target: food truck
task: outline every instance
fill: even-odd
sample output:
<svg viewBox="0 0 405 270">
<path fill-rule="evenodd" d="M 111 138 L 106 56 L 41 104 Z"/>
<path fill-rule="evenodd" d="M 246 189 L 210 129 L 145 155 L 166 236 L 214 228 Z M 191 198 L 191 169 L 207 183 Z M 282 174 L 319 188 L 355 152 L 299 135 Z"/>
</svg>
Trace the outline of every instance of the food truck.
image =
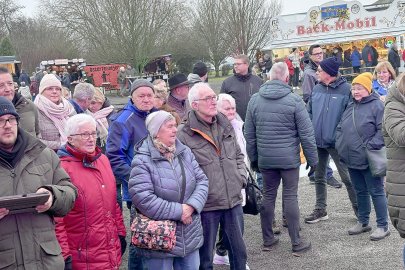
<svg viewBox="0 0 405 270">
<path fill-rule="evenodd" d="M 361 50 L 365 45 L 368 42 L 376 48 L 378 52 L 380 61 L 387 59 L 388 50 L 391 44 L 395 42 L 400 50 L 404 50 L 405 26 L 405 0 L 379 0 L 373 4 L 364 6 L 358 1 L 331 1 L 319 6 L 312 7 L 305 13 L 299 14 L 281 15 L 272 19 L 271 42 L 266 45 L 262 51 L 267 52 L 271 50 L 274 57 L 283 57 L 290 54 L 291 48 L 298 48 L 302 51 L 307 50 L 311 44 L 320 44 L 326 51 L 331 50 L 335 47 L 341 47 L 344 51 L 355 46 Z"/>
<path fill-rule="evenodd" d="M 17 81 L 20 75 L 21 67 L 21 61 L 16 60 L 16 57 L 14 56 L 0 56 L 0 67 L 3 67 L 8 69 L 9 71 L 13 76 L 13 80 L 16 81 Z"/>
</svg>

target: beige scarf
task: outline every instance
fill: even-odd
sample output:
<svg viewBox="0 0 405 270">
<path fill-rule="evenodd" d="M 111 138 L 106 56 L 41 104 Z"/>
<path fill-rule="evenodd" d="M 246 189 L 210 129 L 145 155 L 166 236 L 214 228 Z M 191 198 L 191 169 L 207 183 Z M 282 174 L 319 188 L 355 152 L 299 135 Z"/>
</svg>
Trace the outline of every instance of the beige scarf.
<svg viewBox="0 0 405 270">
<path fill-rule="evenodd" d="M 70 116 L 75 113 L 74 107 L 70 103 L 69 101 L 64 98 L 61 99 L 61 103 L 58 105 L 54 103 L 40 93 L 36 98 L 34 102 L 38 109 L 46 115 L 54 124 L 58 130 L 60 134 L 60 140 L 61 144 L 65 144 L 67 141 L 67 137 L 65 133 L 65 128 L 66 122 Z"/>
<path fill-rule="evenodd" d="M 176 151 L 175 144 L 172 144 L 174 145 L 169 147 L 157 139 L 155 139 L 157 138 L 153 139 L 153 144 L 162 155 L 163 156 L 170 162 L 174 161 L 173 160 L 175 151 Z"/>
<path fill-rule="evenodd" d="M 101 147 L 105 145 L 108 133 L 108 126 L 109 128 L 107 117 L 113 110 L 115 106 L 111 106 L 101 109 L 93 114 L 90 110 L 85 111 L 95 119 L 97 123 L 97 127 L 98 137 L 100 140 Z"/>
</svg>

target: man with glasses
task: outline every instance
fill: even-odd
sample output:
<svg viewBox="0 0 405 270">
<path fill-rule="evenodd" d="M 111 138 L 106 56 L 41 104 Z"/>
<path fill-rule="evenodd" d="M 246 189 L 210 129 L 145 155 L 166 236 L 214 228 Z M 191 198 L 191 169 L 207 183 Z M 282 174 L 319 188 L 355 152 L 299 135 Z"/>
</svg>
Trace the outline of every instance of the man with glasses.
<svg viewBox="0 0 405 270">
<path fill-rule="evenodd" d="M 334 56 L 321 61 L 317 69 L 317 73 L 319 82 L 314 88 L 307 107 L 314 127 L 319 162 L 315 171 L 315 181 L 316 201 L 315 208 L 311 214 L 305 218 L 305 223 L 315 223 L 328 219 L 328 215 L 326 209 L 327 192 L 325 175 L 329 154 L 333 159 L 343 183 L 345 184 L 355 215 L 357 216 L 357 201 L 354 189 L 350 179 L 347 167 L 341 162 L 338 154 L 335 148 L 336 132 L 337 126 L 341 119 L 343 113 L 349 102 L 351 95 L 351 85 L 347 83 L 346 79 L 339 75 L 339 64 Z"/>
<path fill-rule="evenodd" d="M 241 189 L 246 184 L 247 174 L 243 154 L 240 149 L 232 126 L 226 116 L 217 112 L 217 96 L 207 83 L 197 83 L 189 91 L 188 98 L 191 109 L 185 122 L 178 128 L 178 137 L 181 142 L 191 148 L 201 168 L 207 176 L 209 181 L 209 187 L 208 198 L 201 215 L 204 239 L 203 245 L 200 249 L 200 270 L 213 269 L 213 252 L 220 222 L 222 222 L 230 257 L 230 270 L 246 270 L 246 263 L 247 257 L 246 248 L 243 238 L 243 215 Z"/>
<path fill-rule="evenodd" d="M 181 119 L 185 117 L 187 113 L 190 109 L 189 104 L 187 101 L 187 96 L 189 92 L 189 82 L 184 74 L 180 73 L 175 75 L 168 80 L 170 94 L 167 100 L 167 104 L 174 109 Z"/>
<path fill-rule="evenodd" d="M 0 67 L 0 96 L 4 97 L 13 103 L 16 110 L 20 116 L 19 126 L 34 137 L 38 137 L 40 134 L 39 122 L 38 117 L 38 110 L 32 101 L 25 98 L 19 93 L 15 91 L 14 84 L 12 77 L 8 70 L 4 67 Z"/>
<path fill-rule="evenodd" d="M 84 113 L 89 107 L 93 98 L 95 93 L 95 89 L 93 85 L 88 83 L 80 83 L 75 86 L 75 87 L 72 99 L 69 100 L 74 107 L 77 114 Z"/>
<path fill-rule="evenodd" d="M 244 122 L 245 118 L 247 106 L 250 99 L 253 94 L 257 93 L 259 89 L 263 82 L 261 78 L 253 74 L 249 66 L 249 58 L 245 55 L 239 55 L 234 58 L 234 75 L 224 80 L 222 84 L 220 92 L 225 93 L 231 95 L 235 99 L 236 103 L 236 110 L 239 116 L 240 116 Z"/>
<path fill-rule="evenodd" d="M 26 194 L 31 193 L 45 193 L 50 196 L 44 204 L 38 206 L 30 212 L 22 213 L 13 213 L 8 209 L 0 207 L 0 234 L 1 244 L 0 259 L 2 266 L 12 269 L 64 269 L 65 265 L 59 244 L 55 235 L 54 217 L 61 217 L 66 215 L 72 208 L 77 195 L 76 189 L 71 182 L 69 177 L 60 165 L 59 159 L 55 152 L 47 147 L 38 139 L 30 135 L 18 126 L 19 116 L 11 102 L 4 97 L 0 97 L 0 180 L 1 184 L 0 197 Z"/>
<path fill-rule="evenodd" d="M 305 67 L 303 75 L 303 82 L 301 87 L 303 92 L 303 99 L 305 103 L 307 103 L 315 86 L 318 82 L 318 78 L 316 74 L 319 64 L 323 59 L 324 54 L 322 49 L 319 45 L 315 44 L 310 46 L 308 51 L 309 53 L 309 63 Z M 336 188 L 341 188 L 342 184 L 337 180 L 333 177 L 333 172 L 328 161 L 326 176 L 328 186 L 329 185 Z M 311 185 L 315 183 L 315 179 L 314 172 L 310 171 L 308 175 Z"/>
<path fill-rule="evenodd" d="M 153 105 L 155 95 L 153 84 L 144 79 L 137 79 L 131 85 L 130 99 L 125 107 L 121 111 L 110 117 L 111 123 L 109 129 L 109 133 L 107 137 L 106 150 L 106 154 L 110 161 L 111 166 L 117 182 L 117 201 L 122 208 L 122 201 L 126 201 L 128 209 L 131 209 L 131 221 L 135 211 L 131 208 L 132 204 L 128 191 L 128 182 L 131 170 L 131 163 L 135 153 L 135 145 L 147 136 L 148 132 L 146 128 L 145 121 L 148 115 L 156 110 Z M 130 246 L 129 250 L 128 269 L 134 270 L 143 269 L 143 260 L 138 256 L 134 247 Z"/>
</svg>

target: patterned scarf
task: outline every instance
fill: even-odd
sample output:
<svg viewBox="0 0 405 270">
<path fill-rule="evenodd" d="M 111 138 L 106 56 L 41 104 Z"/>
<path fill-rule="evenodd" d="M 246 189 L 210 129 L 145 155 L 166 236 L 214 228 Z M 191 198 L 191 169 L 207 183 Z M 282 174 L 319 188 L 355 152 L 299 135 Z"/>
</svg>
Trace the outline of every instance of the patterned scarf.
<svg viewBox="0 0 405 270">
<path fill-rule="evenodd" d="M 66 122 L 71 115 L 75 113 L 74 109 L 70 102 L 64 98 L 61 98 L 61 103 L 58 105 L 51 101 L 47 98 L 41 94 L 36 97 L 34 102 L 38 109 L 46 115 L 54 124 L 59 131 L 60 135 L 61 144 L 65 144 L 67 141 L 67 137 L 65 133 L 65 128 Z"/>
<path fill-rule="evenodd" d="M 390 80 L 389 82 L 385 83 L 384 83 L 379 80 L 377 80 L 378 82 L 382 87 L 383 88 L 388 92 L 388 90 L 395 82 L 395 80 Z"/>
<path fill-rule="evenodd" d="M 174 157 L 174 154 L 176 149 L 175 144 L 169 147 L 157 139 L 155 139 L 157 138 L 153 139 L 153 144 L 162 155 L 164 157 L 170 162 L 172 162 Z"/>
<path fill-rule="evenodd" d="M 89 114 L 95 119 L 97 123 L 97 127 L 98 137 L 100 140 L 101 146 L 104 146 L 107 138 L 108 132 L 108 126 L 109 128 L 107 117 L 112 111 L 113 111 L 114 107 L 112 105 L 105 108 L 103 108 L 98 111 L 94 113 L 88 110 L 85 112 Z"/>
</svg>

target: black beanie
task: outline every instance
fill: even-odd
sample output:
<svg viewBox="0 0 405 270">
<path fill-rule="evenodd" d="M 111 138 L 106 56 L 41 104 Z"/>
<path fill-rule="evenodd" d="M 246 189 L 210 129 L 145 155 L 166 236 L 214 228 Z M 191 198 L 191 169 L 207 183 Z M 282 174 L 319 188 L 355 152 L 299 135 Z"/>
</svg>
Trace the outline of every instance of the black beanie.
<svg viewBox="0 0 405 270">
<path fill-rule="evenodd" d="M 10 114 L 13 115 L 18 118 L 19 117 L 18 113 L 17 113 L 15 108 L 11 101 L 10 101 L 4 97 L 0 97 L 0 117 L 4 115 Z"/>
<path fill-rule="evenodd" d="M 324 72 L 325 71 L 328 74 L 333 77 L 336 77 L 338 74 L 340 65 L 336 57 L 329 57 L 320 62 L 320 66 Z"/>
<path fill-rule="evenodd" d="M 193 73 L 199 75 L 201 77 L 207 74 L 208 70 L 206 64 L 202 62 L 198 62 L 194 65 L 193 69 Z"/>
</svg>

